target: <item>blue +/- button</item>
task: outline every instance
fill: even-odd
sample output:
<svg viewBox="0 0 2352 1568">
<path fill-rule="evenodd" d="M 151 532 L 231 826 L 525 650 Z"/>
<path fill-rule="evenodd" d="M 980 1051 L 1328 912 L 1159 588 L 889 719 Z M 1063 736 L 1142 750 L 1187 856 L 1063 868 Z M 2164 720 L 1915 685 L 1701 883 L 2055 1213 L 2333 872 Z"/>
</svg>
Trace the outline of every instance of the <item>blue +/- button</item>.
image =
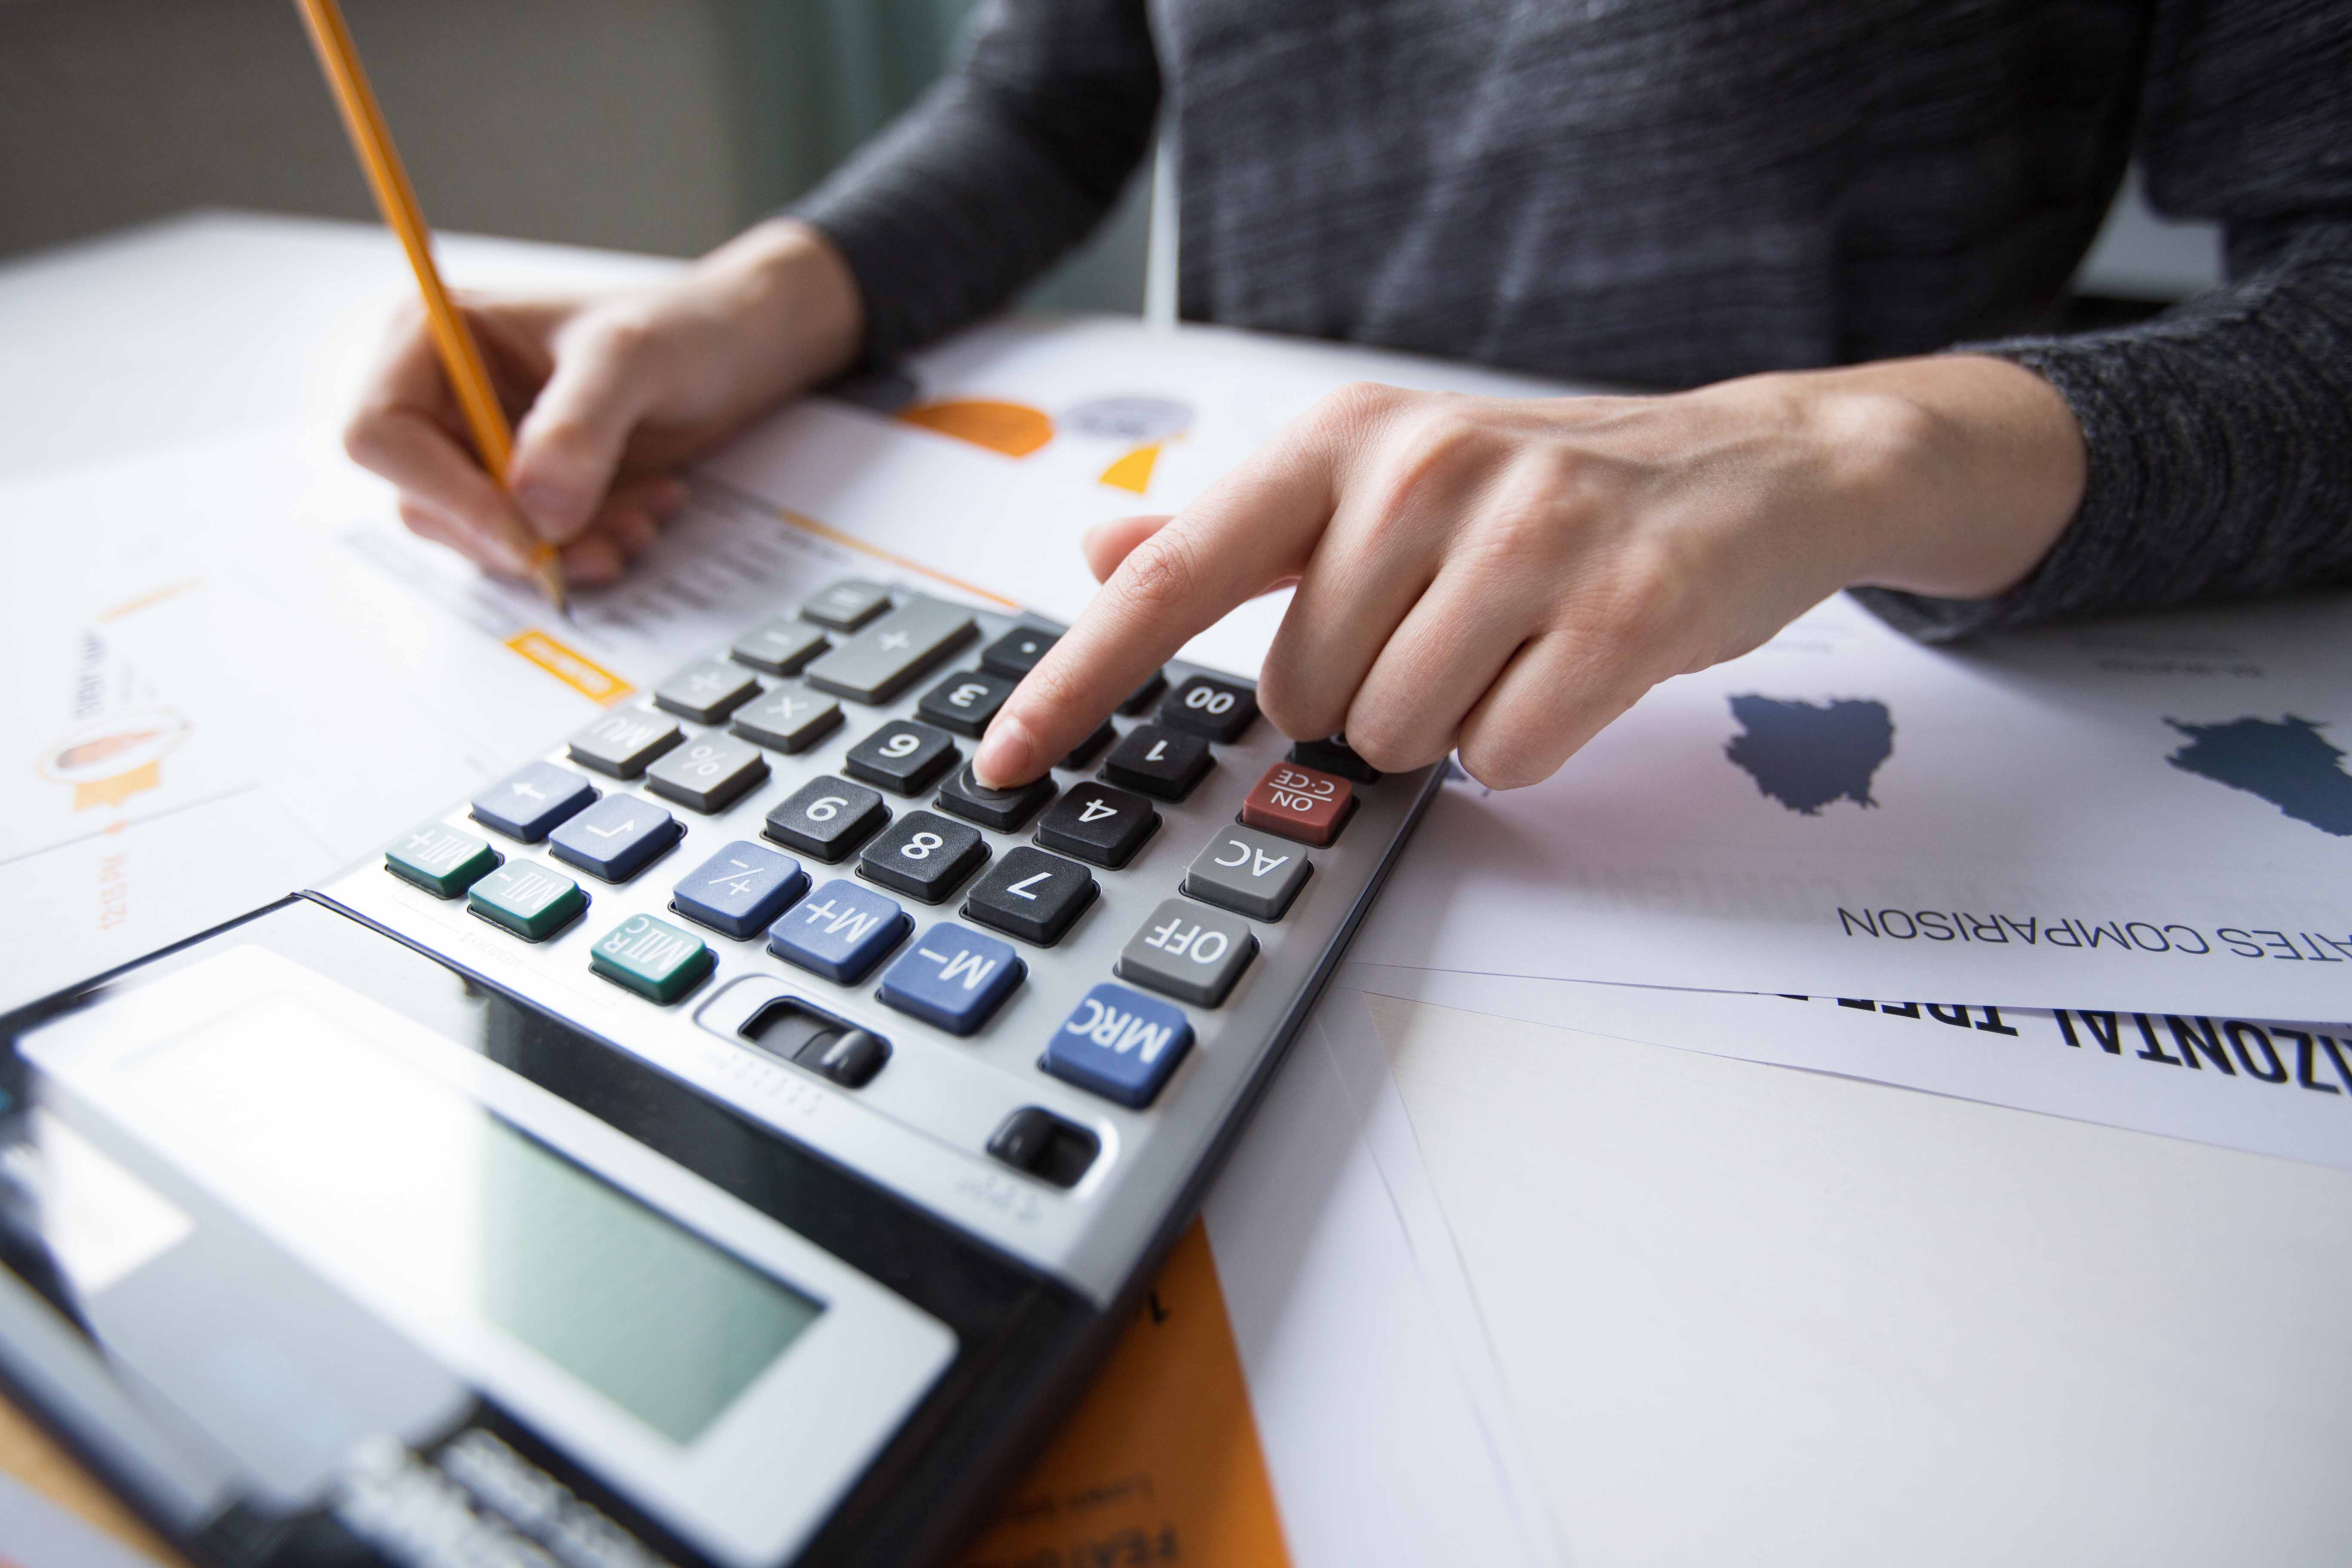
<svg viewBox="0 0 2352 1568">
<path fill-rule="evenodd" d="M 553 763 L 541 762 L 530 764 L 477 795 L 470 803 L 474 818 L 502 833 L 527 844 L 542 841 L 552 828 L 596 800 L 598 792 L 581 776 Z"/>
<path fill-rule="evenodd" d="M 809 879 L 797 861 L 772 849 L 739 839 L 730 843 L 675 885 L 672 907 L 679 913 L 735 938 L 752 936 L 808 889 Z"/>
<path fill-rule="evenodd" d="M 961 1037 L 976 1032 L 1024 978 L 1026 967 L 1010 945 L 949 921 L 931 927 L 890 969 L 877 994 L 882 1003 Z"/>
<path fill-rule="evenodd" d="M 668 812 L 639 797 L 617 793 L 570 819 L 549 836 L 550 853 L 556 858 L 611 882 L 622 882 L 634 876 L 682 837 L 684 829 Z"/>
<path fill-rule="evenodd" d="M 1151 1103 L 1191 1047 L 1194 1032 L 1182 1012 L 1171 1005 L 1107 982 L 1094 985 L 1051 1038 L 1040 1065 L 1048 1073 L 1129 1108 L 1141 1110 Z"/>
<path fill-rule="evenodd" d="M 823 885 L 777 920 L 769 931 L 769 950 L 784 960 L 840 984 L 856 984 L 905 934 L 913 923 L 897 902 L 849 880 L 837 879 Z"/>
</svg>

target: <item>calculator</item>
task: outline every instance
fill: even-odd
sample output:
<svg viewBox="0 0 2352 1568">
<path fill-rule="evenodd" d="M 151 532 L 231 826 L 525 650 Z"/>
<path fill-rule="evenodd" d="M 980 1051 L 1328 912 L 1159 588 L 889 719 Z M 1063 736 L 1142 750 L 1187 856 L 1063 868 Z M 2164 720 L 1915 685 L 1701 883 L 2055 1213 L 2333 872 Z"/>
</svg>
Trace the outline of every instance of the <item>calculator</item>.
<svg viewBox="0 0 2352 1568">
<path fill-rule="evenodd" d="M 830 582 L 314 889 L 0 1021 L 0 1368 L 12 1390 L 190 1556 L 222 1568 L 379 1563 L 404 1568 L 738 1568 L 936 1563 L 965 1541 L 1073 1404 L 1184 1225 L 1442 777 L 1439 767 L 1383 777 L 1338 741 L 1293 744 L 1260 716 L 1251 682 L 1180 662 L 1157 674 L 1045 778 L 1013 791 L 981 787 L 969 766 L 976 741 L 1058 628 L 880 581 Z"/>
</svg>

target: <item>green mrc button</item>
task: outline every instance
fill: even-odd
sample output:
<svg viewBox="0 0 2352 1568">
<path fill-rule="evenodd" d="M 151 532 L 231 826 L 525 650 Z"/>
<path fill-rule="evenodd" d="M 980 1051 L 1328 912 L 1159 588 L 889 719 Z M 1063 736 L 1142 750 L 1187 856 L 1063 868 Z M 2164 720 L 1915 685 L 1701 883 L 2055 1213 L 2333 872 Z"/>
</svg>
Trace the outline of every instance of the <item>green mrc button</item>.
<svg viewBox="0 0 2352 1568">
<path fill-rule="evenodd" d="M 576 882 L 527 860 L 514 860 L 474 883 L 467 894 L 468 909 L 475 914 L 528 941 L 539 942 L 562 929 L 587 908 L 588 899 Z"/>
<path fill-rule="evenodd" d="M 591 967 L 595 973 L 657 1003 L 669 1004 L 697 984 L 715 965 L 715 956 L 702 941 L 677 926 L 650 916 L 635 914 L 598 942 L 591 951 Z"/>
</svg>

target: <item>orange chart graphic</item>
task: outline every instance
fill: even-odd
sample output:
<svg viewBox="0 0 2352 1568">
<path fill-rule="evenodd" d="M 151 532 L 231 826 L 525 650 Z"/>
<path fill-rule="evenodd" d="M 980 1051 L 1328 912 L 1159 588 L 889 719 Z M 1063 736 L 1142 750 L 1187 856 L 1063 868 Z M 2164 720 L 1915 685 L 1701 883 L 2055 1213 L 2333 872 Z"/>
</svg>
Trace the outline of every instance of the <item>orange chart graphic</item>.
<svg viewBox="0 0 2352 1568">
<path fill-rule="evenodd" d="M 1289 1568 L 1287 1554 L 1236 1348 L 1203 1225 L 1197 1220 L 1173 1250 L 1145 1306 L 1115 1349 L 1085 1401 L 967 1557 L 963 1568 L 1076 1568 L 1082 1564 L 1192 1564 L 1202 1568 Z"/>
<path fill-rule="evenodd" d="M 898 411 L 896 417 L 903 422 L 936 431 L 1015 458 L 1024 458 L 1045 445 L 1055 435 L 1054 420 L 1044 411 L 1026 405 L 1001 401 L 961 399 L 918 404 Z"/>
</svg>

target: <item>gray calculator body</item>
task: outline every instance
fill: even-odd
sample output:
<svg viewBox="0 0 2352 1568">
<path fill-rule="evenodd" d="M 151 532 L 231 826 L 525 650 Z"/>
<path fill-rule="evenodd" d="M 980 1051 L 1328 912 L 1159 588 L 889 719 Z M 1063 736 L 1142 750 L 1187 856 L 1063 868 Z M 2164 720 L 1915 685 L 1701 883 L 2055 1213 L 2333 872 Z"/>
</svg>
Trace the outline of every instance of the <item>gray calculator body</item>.
<svg viewBox="0 0 2352 1568">
<path fill-rule="evenodd" d="M 833 626 L 782 626 L 788 674 L 713 649 L 717 707 L 668 684 L 606 717 L 624 743 L 588 766 L 573 742 L 549 748 L 518 806 L 584 785 L 600 813 L 569 838 L 459 801 L 409 838 L 452 857 L 488 844 L 509 890 L 576 885 L 544 933 L 373 858 L 279 906 L 1 1020 L 0 1138 L 148 1223 L 150 1254 L 108 1259 L 57 1230 L 37 1193 L 0 1197 L 0 1371 L 13 1389 L 194 1555 L 226 1565 L 497 1561 L 568 1568 L 926 1562 L 954 1547 L 1063 1415 L 1180 1231 L 1439 781 L 1441 770 L 1351 780 L 1342 812 L 1277 792 L 1318 826 L 1236 830 L 1273 780 L 1331 779 L 1261 717 L 1223 740 L 1220 714 L 1170 711 L 1194 689 L 1248 695 L 1248 684 L 1180 664 L 1011 827 L 991 827 L 937 804 L 978 742 L 948 704 L 983 651 L 1052 626 L 866 584 L 888 597 Z M 769 936 L 839 879 L 852 887 L 799 925 L 819 942 L 846 910 L 897 905 L 906 927 L 851 975 L 827 976 Z M 1116 866 L 1039 844 L 1054 805 L 1107 787 L 1159 819 Z M 797 799 L 834 822 L 873 793 L 889 816 L 826 860 L 778 837 L 774 814 Z M 724 903 L 787 857 L 799 867 L 786 914 L 728 935 L 693 889 L 698 873 Z M 595 854 L 657 816 L 683 831 L 619 875 Z M 798 691 L 839 720 L 787 736 L 745 717 Z M 1190 786 L 1150 774 L 1146 728 L 1209 760 Z M 1094 886 L 1036 929 L 1023 904 L 1076 865 Z M 1126 1079 L 1179 1017 L 1190 1044 L 1143 1089 Z M 626 755 L 629 736 L 675 727 L 669 763 Z M 958 754 L 915 777 L 889 771 L 945 734 Z M 269 1413 L 236 1409 L 239 1381 L 288 1391 Z M 914 628 L 912 664 L 876 652 L 891 626 Z M 901 880 L 866 855 L 887 839 L 913 854 Z M 974 861 L 942 887 L 921 882 L 945 853 Z M 687 758 L 705 757 L 718 793 L 699 793 Z M 1016 678 L 971 680 L 984 703 Z M 905 720 L 920 744 L 877 734 Z"/>
</svg>

